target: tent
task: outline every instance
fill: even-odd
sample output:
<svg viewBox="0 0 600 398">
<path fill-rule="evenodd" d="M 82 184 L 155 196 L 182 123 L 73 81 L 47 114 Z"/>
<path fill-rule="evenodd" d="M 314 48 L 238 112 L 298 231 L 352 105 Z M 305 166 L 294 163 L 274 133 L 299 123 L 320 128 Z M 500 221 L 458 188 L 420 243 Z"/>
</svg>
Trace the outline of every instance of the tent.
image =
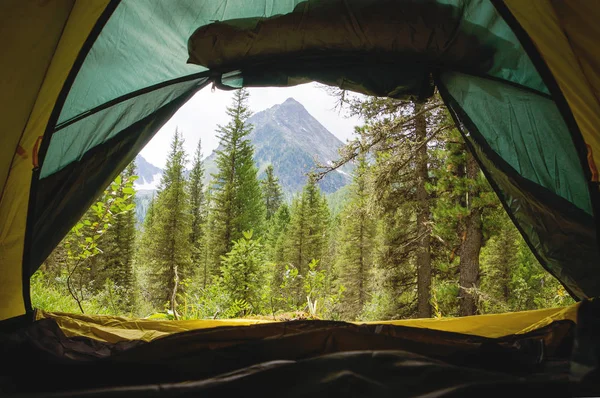
<svg viewBox="0 0 600 398">
<path fill-rule="evenodd" d="M 600 4 L 591 1 L 451 0 L 362 0 L 172 0 L 70 0 L 38 1 L 4 0 L 0 6 L 2 61 L 0 65 L 0 107 L 5 125 L 0 138 L 0 319 L 3 325 L 27 324 L 32 328 L 29 342 L 41 340 L 34 329 L 49 319 L 66 325 L 69 315 L 34 315 L 29 298 L 29 278 L 100 192 L 126 166 L 178 108 L 199 90 L 212 84 L 222 88 L 292 85 L 312 80 L 370 94 L 424 99 L 437 87 L 470 148 L 507 211 L 542 265 L 578 300 L 596 298 L 600 291 L 599 191 L 600 139 L 600 69 L 596 59 L 600 49 Z M 538 315 L 526 314 L 530 326 L 511 328 L 509 318 L 493 318 L 494 329 L 507 325 L 504 333 L 477 332 L 471 319 L 449 330 L 426 324 L 411 325 L 422 332 L 418 340 L 433 330 L 486 339 L 539 333 L 547 337 L 551 327 L 577 319 L 571 313 L 536 329 Z M 139 333 L 115 342 L 102 338 L 105 323 L 124 330 L 140 329 L 124 320 L 87 319 L 70 328 L 55 331 L 60 338 L 94 337 L 89 344 L 114 351 L 122 343 L 141 342 Z M 273 337 L 279 331 L 255 324 L 247 331 Z M 232 323 L 196 325 L 192 329 L 220 326 L 228 331 Z M 330 333 L 341 325 L 318 326 Z M 364 329 L 344 329 L 344 333 L 366 333 Z"/>
</svg>

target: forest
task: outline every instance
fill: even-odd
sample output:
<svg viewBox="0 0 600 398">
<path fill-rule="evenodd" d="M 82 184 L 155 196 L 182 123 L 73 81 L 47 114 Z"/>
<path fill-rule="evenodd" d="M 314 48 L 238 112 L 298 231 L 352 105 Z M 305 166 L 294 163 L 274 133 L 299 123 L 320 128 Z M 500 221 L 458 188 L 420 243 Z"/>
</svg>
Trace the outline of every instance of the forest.
<svg viewBox="0 0 600 398">
<path fill-rule="evenodd" d="M 287 201 L 271 164 L 261 180 L 253 160 L 253 147 L 246 138 L 253 127 L 246 122 L 251 115 L 247 105 L 249 93 L 244 89 L 236 91 L 227 113 L 231 121 L 217 130 L 221 145 L 216 158 L 218 170 L 205 187 L 201 142 L 193 155 L 184 152 L 182 134 L 175 130 L 159 191 L 153 199 L 142 225 L 135 225 L 135 163 L 130 164 L 98 198 L 31 279 L 32 306 L 48 311 L 118 315 L 164 319 L 184 319 L 253 317 L 267 319 L 321 319 L 364 321 L 425 317 L 449 317 L 534 309 L 565 305 L 574 302 L 561 284 L 541 267 L 502 206 L 438 95 L 425 102 L 372 97 L 354 97 L 342 91 L 333 91 L 344 114 L 361 116 L 365 123 L 356 129 L 356 137 L 342 148 L 337 161 L 313 168 L 302 191 Z M 354 165 L 352 183 L 334 194 L 324 195 L 317 184 L 321 178 L 346 164 Z"/>
</svg>

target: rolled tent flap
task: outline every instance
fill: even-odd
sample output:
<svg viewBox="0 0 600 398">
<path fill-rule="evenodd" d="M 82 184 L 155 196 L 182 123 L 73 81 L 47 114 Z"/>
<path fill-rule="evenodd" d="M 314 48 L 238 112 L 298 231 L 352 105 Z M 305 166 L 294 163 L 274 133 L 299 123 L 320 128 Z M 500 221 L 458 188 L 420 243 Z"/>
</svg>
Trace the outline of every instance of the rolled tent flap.
<svg viewBox="0 0 600 398">
<path fill-rule="evenodd" d="M 199 27 L 188 39 L 189 62 L 208 68 L 217 73 L 241 70 L 244 86 L 288 86 L 315 81 L 371 95 L 398 98 L 427 98 L 433 94 L 431 69 L 446 68 L 467 70 L 474 74 L 487 74 L 492 70 L 497 52 L 501 52 L 503 59 L 515 63 L 511 68 L 515 67 L 518 60 L 518 46 L 491 31 L 464 18 L 464 3 L 444 4 L 432 1 L 423 2 L 414 0 L 369 2 L 341 1 L 319 2 L 310 0 L 299 3 L 291 13 L 265 18 L 250 18 L 221 21 Z"/>
</svg>

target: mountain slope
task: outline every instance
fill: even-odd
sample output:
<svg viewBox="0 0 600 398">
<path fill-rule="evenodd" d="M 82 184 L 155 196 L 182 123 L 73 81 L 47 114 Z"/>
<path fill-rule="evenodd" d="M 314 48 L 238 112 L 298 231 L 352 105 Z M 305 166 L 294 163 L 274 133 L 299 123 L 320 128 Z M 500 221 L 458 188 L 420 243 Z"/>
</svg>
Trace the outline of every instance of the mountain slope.
<svg viewBox="0 0 600 398">
<path fill-rule="evenodd" d="M 262 177 L 263 171 L 269 164 L 273 164 L 275 174 L 279 179 L 285 193 L 288 197 L 300 191 L 306 182 L 306 173 L 314 167 L 316 160 L 322 164 L 326 164 L 338 158 L 338 149 L 344 144 L 322 125 L 296 100 L 289 98 L 283 103 L 257 113 L 248 119 L 248 123 L 253 125 L 254 129 L 248 138 L 255 147 L 254 161 L 259 169 L 259 177 Z M 330 173 L 320 183 L 321 189 L 327 193 L 334 192 L 347 184 L 350 180 L 351 166 L 346 166 L 338 171 Z M 216 154 L 214 151 L 205 161 L 207 183 L 210 178 L 210 174 L 216 172 Z"/>
<path fill-rule="evenodd" d="M 162 169 L 150 163 L 142 156 L 138 154 L 135 159 L 136 165 L 136 174 L 138 178 L 134 183 L 136 190 L 157 190 L 163 171 Z"/>
</svg>

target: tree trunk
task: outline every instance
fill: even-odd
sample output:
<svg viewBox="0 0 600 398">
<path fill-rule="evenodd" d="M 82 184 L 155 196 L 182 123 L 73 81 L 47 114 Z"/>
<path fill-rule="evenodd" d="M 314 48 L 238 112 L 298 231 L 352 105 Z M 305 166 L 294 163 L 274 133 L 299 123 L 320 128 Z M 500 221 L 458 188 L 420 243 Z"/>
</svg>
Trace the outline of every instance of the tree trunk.
<svg viewBox="0 0 600 398">
<path fill-rule="evenodd" d="M 516 238 L 516 229 L 510 224 L 508 229 L 504 228 L 500 230 L 501 235 L 500 240 L 501 247 L 503 251 L 499 253 L 501 255 L 500 260 L 497 265 L 501 268 L 501 279 L 500 283 L 503 302 L 508 303 L 510 298 L 510 290 L 511 270 L 517 261 L 516 256 L 517 251 Z"/>
<path fill-rule="evenodd" d="M 365 296 L 364 286 L 365 274 L 365 257 L 364 253 L 365 237 L 364 227 L 365 221 L 364 215 L 361 210 L 360 221 L 360 243 L 359 248 L 360 252 L 359 267 L 358 278 L 359 276 L 358 293 L 358 307 L 357 314 L 361 311 L 366 301 Z"/>
<path fill-rule="evenodd" d="M 469 213 L 465 220 L 465 233 L 460 252 L 460 262 L 459 266 L 460 274 L 459 280 L 460 288 L 459 298 L 460 304 L 460 316 L 476 315 L 477 311 L 476 293 L 472 290 L 479 288 L 479 257 L 483 239 L 482 231 L 481 208 L 472 208 L 472 198 L 477 196 L 479 192 L 468 192 L 467 205 Z M 472 155 L 468 154 L 466 173 L 468 179 L 476 179 L 479 172 L 479 169 L 475 159 Z"/>
<path fill-rule="evenodd" d="M 418 146 L 416 157 L 416 176 L 417 186 L 416 190 L 417 208 L 417 235 L 419 238 L 416 254 L 417 271 L 418 315 L 421 318 L 427 318 L 431 317 L 432 311 L 430 301 L 431 273 L 430 232 L 429 224 L 430 216 L 429 196 L 426 190 L 426 185 L 428 181 L 428 166 L 427 145 L 422 145 L 427 138 L 426 123 L 425 113 L 420 114 L 423 108 L 423 103 L 415 103 L 415 110 L 416 115 L 415 122 L 416 141 Z"/>
<path fill-rule="evenodd" d="M 209 262 L 208 255 L 208 250 L 206 242 L 205 244 L 204 251 L 205 255 L 204 256 L 204 260 L 203 285 L 203 289 L 205 290 L 207 285 L 208 273 L 208 260 Z"/>
<path fill-rule="evenodd" d="M 175 264 L 173 268 L 174 279 L 173 282 L 173 288 L 170 301 L 171 301 L 171 309 L 173 313 L 174 319 L 177 320 L 179 319 L 177 311 L 177 300 L 176 302 L 178 286 L 179 281 L 178 266 Z"/>
</svg>

